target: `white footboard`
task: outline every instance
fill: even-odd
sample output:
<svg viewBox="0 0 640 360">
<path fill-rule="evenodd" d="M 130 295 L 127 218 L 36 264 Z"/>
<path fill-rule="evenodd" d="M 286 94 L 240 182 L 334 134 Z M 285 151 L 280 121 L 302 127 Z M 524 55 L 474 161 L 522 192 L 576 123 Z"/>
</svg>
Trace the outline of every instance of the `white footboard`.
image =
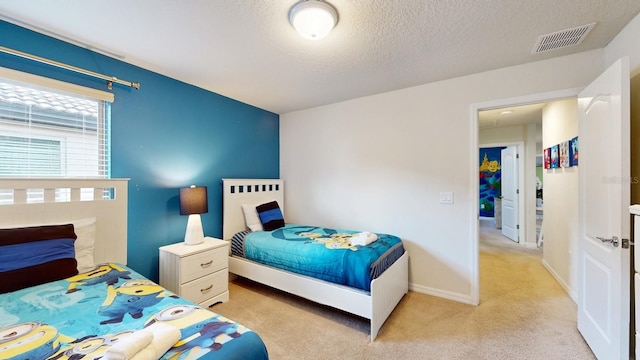
<svg viewBox="0 0 640 360">
<path fill-rule="evenodd" d="M 372 317 L 372 304 L 370 300 L 370 296 L 367 292 L 313 278 L 266 266 L 240 258 L 231 256 L 229 259 L 229 272 L 275 288 L 307 299 L 325 305 L 340 309 L 359 316 L 369 319 Z"/>
<path fill-rule="evenodd" d="M 402 298 L 408 291 L 408 260 L 409 256 L 406 251 L 393 265 L 385 271 L 377 278 L 372 281 L 371 286 L 372 315 L 370 332 L 372 341 L 376 338 L 380 328 Z"/>
<path fill-rule="evenodd" d="M 385 321 L 408 290 L 408 253 L 406 252 L 397 261 L 380 276 L 371 282 L 371 293 L 356 289 L 273 268 L 233 256 L 229 256 L 229 272 L 307 299 L 318 303 L 336 308 L 371 320 L 369 340 L 374 341 Z"/>
</svg>

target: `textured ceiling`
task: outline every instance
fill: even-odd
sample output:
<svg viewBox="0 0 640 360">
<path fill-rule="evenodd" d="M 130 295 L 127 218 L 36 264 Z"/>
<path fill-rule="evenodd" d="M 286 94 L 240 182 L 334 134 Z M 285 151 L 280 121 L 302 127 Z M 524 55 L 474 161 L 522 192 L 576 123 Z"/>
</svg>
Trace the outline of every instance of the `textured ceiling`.
<svg viewBox="0 0 640 360">
<path fill-rule="evenodd" d="M 130 63 L 276 113 L 284 113 L 450 78 L 604 47 L 640 10 L 640 0 L 477 0 L 459 1 L 437 0 L 329 0 L 339 12 L 338 26 L 322 41 L 307 41 L 296 33 L 288 22 L 288 10 L 297 0 L 0 0 L 0 18 L 98 51 Z M 535 55 L 531 53 L 538 36 L 597 21 L 595 27 L 580 45 Z"/>
</svg>

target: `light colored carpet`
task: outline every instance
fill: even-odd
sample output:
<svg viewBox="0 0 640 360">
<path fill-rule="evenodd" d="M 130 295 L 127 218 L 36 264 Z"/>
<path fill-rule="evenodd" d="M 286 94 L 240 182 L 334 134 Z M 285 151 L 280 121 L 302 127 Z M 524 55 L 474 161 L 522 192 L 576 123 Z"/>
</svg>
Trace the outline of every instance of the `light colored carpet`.
<svg viewBox="0 0 640 360">
<path fill-rule="evenodd" d="M 577 307 L 541 264 L 541 250 L 527 249 L 511 242 L 489 227 L 481 226 L 481 304 L 475 307 L 411 291 L 401 301 L 384 325 L 374 343 L 368 341 L 369 323 L 364 319 L 298 298 L 244 279 L 237 279 L 230 283 L 230 301 L 213 306 L 212 310 L 241 323 L 257 332 L 265 342 L 271 358 L 276 360 L 283 359 L 596 359 L 576 329 Z"/>
</svg>

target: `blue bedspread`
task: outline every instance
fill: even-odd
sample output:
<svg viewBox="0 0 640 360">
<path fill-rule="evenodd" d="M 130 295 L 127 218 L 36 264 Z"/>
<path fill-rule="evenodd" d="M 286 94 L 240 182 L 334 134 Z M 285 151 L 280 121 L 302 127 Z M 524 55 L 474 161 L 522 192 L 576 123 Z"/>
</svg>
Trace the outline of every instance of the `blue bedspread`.
<svg viewBox="0 0 640 360">
<path fill-rule="evenodd" d="M 268 359 L 266 347 L 258 335 L 249 329 L 180 297 L 152 282 L 125 266 L 117 264 L 101 264 L 94 270 L 65 279 L 0 295 L 0 359 L 100 359 L 111 344 L 134 332 L 158 321 L 179 328 L 181 339 L 161 359 Z"/>
<path fill-rule="evenodd" d="M 385 234 L 376 234 L 379 239 L 365 246 L 351 244 L 350 238 L 359 231 L 347 230 L 338 230 L 320 227 L 288 224 L 281 228 L 271 231 L 263 231 L 251 232 L 244 236 L 244 242 L 239 244 L 232 244 L 234 255 L 238 255 L 259 263 L 327 281 L 361 289 L 365 291 L 370 291 L 370 282 L 403 255 L 404 249 L 401 239 L 396 236 Z"/>
</svg>

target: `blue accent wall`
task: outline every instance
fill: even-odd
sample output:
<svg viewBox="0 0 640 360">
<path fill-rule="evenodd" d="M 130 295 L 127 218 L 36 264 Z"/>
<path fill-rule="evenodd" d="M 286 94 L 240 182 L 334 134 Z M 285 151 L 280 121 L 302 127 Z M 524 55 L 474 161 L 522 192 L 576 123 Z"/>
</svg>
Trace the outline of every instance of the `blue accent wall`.
<svg viewBox="0 0 640 360">
<path fill-rule="evenodd" d="M 129 178 L 128 233 L 128 263 L 130 267 L 153 280 L 158 280 L 158 246 L 183 241 L 188 216 L 179 215 L 178 196 L 179 188 L 194 184 L 208 187 L 209 212 L 201 216 L 206 236 L 222 237 L 222 178 L 279 178 L 279 115 L 91 51 L 0 20 L 0 45 L 10 48 L 118 78 L 141 83 L 140 91 L 114 83 L 113 90 L 115 101 L 111 107 L 112 178 Z M 105 81 L 6 54 L 0 52 L 0 66 L 106 91 Z M 188 63 L 189 54 L 185 54 L 185 67 Z"/>
</svg>

